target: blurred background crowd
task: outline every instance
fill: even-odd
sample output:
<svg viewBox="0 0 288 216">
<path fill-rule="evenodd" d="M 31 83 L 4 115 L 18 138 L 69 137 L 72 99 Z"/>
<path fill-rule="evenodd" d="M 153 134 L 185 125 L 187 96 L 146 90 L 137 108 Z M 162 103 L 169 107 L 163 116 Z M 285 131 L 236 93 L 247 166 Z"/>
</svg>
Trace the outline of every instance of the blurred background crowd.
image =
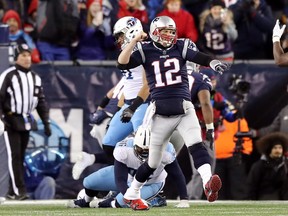
<svg viewBox="0 0 288 216">
<path fill-rule="evenodd" d="M 167 0 L 40 0 L 0 0 L 0 22 L 9 25 L 9 39 L 12 45 L 24 42 L 28 44 L 33 51 L 32 56 L 34 64 L 43 61 L 82 60 L 116 60 L 117 53 L 112 34 L 113 26 L 118 19 L 124 16 L 133 16 L 139 19 L 144 27 L 144 31 L 148 32 L 151 20 L 159 15 L 168 15 L 176 21 L 178 38 L 189 38 L 197 44 L 199 49 L 220 59 L 230 61 L 236 59 L 272 59 L 272 30 L 276 19 L 280 19 L 281 23 L 287 23 L 288 9 L 288 0 L 275 1 L 269 0 Z M 284 48 L 286 48 L 286 40 L 284 40 Z"/>
</svg>

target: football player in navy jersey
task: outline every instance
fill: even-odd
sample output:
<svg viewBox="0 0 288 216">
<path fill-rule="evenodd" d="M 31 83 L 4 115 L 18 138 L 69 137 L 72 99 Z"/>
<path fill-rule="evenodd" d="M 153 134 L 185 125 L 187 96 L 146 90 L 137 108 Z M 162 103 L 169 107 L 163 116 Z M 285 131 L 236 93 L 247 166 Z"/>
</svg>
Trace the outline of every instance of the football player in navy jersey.
<svg viewBox="0 0 288 216">
<path fill-rule="evenodd" d="M 222 73 L 229 69 L 228 65 L 205 54 L 198 51 L 196 45 L 189 39 L 177 39 L 175 22 L 169 17 L 163 15 L 152 20 L 149 33 L 151 41 L 146 42 L 142 41 L 148 37 L 146 33 L 142 32 L 136 35 L 127 46 L 123 49 L 118 58 L 118 69 L 125 69 L 134 68 L 142 64 L 146 72 L 146 78 L 150 89 L 150 93 L 152 102 L 149 108 L 155 115 L 150 115 L 151 137 L 150 142 L 148 162 L 143 163 L 139 168 L 130 186 L 127 190 L 124 196 L 124 200 L 133 210 L 146 210 L 150 207 L 140 198 L 140 189 L 148 178 L 157 168 L 160 164 L 164 149 L 170 138 L 173 131 L 177 130 L 183 138 L 193 159 L 195 167 L 201 176 L 206 195 L 209 202 L 215 201 L 218 197 L 218 192 L 222 186 L 222 182 L 218 175 L 212 175 L 209 154 L 203 144 L 201 134 L 201 129 L 191 99 L 186 65 L 186 61 L 190 61 L 205 66 L 209 66 L 217 72 Z"/>
</svg>

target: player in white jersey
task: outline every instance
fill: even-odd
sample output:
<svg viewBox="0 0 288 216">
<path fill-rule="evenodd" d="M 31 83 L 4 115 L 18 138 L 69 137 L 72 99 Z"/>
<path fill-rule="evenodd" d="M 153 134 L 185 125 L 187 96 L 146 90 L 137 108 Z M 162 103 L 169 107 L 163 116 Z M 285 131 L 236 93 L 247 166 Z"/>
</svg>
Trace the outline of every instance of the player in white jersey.
<svg viewBox="0 0 288 216">
<path fill-rule="evenodd" d="M 85 168 L 95 163 L 104 163 L 113 164 L 114 160 L 113 155 L 113 151 L 116 143 L 122 140 L 132 133 L 136 131 L 141 124 L 147 108 L 149 100 L 146 100 L 149 94 L 149 88 L 144 74 L 144 70 L 142 66 L 139 66 L 128 70 L 122 70 L 124 82 L 122 92 L 123 92 L 124 104 L 118 112 L 116 112 L 109 123 L 109 127 L 104 137 L 101 141 L 105 154 L 98 154 L 93 155 L 82 152 L 78 160 L 75 164 L 72 171 L 73 178 L 77 180 Z M 123 49 L 131 40 L 135 35 L 143 30 L 141 23 L 138 19 L 130 16 L 121 18 L 117 21 L 114 27 L 113 32 L 117 44 Z M 95 131 L 95 127 L 91 133 L 95 138 Z M 105 117 L 105 113 L 100 111 Z"/>
<path fill-rule="evenodd" d="M 117 83 L 118 84 L 111 89 L 110 89 L 102 100 L 97 109 L 95 112 L 90 114 L 90 123 L 93 127 L 91 131 L 90 130 L 90 135 L 97 140 L 100 146 L 102 147 L 102 141 L 106 133 L 108 126 L 109 123 L 113 115 L 118 111 L 117 107 L 118 101 L 119 101 L 123 91 L 124 85 L 126 79 L 124 77 Z"/>
<path fill-rule="evenodd" d="M 149 94 L 149 89 L 145 75 L 143 66 L 141 65 L 134 68 L 127 70 L 122 70 L 123 75 L 126 77 L 123 90 L 124 104 L 121 109 L 114 115 L 111 121 L 107 132 L 103 139 L 103 145 L 114 147 L 116 143 L 122 140 L 130 134 L 136 131 L 141 124 L 147 108 L 148 106 L 148 101 L 146 100 Z M 117 41 L 121 46 L 122 50 L 135 36 L 137 34 L 143 30 L 141 23 L 137 18 L 127 16 L 121 19 L 114 25 L 113 33 Z"/>
<path fill-rule="evenodd" d="M 117 144 L 114 151 L 115 162 L 114 166 L 109 166 L 101 169 L 93 173 L 84 179 L 83 184 L 85 191 L 84 199 L 72 200 L 67 203 L 67 206 L 72 208 L 79 207 L 110 207 L 119 208 L 128 207 L 123 200 L 123 195 L 129 186 L 139 166 L 148 159 L 149 150 L 147 145 L 149 138 L 149 134 L 143 133 L 139 130 L 137 133 L 135 138 L 133 137 L 127 138 Z M 179 192 L 180 200 L 187 200 L 187 192 L 185 178 L 177 161 L 175 149 L 170 142 L 167 146 L 162 159 L 161 164 L 149 178 L 149 180 L 145 183 L 141 189 L 141 194 L 142 198 L 149 202 L 151 206 L 161 206 L 166 205 L 166 200 L 164 203 L 162 199 L 155 199 L 155 196 L 161 191 L 164 186 L 167 175 L 168 174 L 172 176 Z M 91 202 L 98 191 L 110 191 L 119 191 L 119 194 L 115 197 L 101 202 L 95 201 Z M 189 204 L 184 205 L 180 203 L 175 207 L 189 207 Z"/>
</svg>

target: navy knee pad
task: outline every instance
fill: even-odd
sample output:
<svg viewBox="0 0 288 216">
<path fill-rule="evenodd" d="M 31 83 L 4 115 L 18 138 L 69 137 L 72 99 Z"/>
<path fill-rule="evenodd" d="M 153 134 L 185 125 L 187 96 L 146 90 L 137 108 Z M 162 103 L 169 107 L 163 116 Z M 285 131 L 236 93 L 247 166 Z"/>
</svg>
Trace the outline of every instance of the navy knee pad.
<svg viewBox="0 0 288 216">
<path fill-rule="evenodd" d="M 190 153 L 192 156 L 194 163 L 195 168 L 197 169 L 204 164 L 211 164 L 211 160 L 206 148 L 205 147 L 203 143 L 201 142 L 188 147 L 188 149 Z"/>
<path fill-rule="evenodd" d="M 145 182 L 152 173 L 153 175 L 153 173 L 156 169 L 151 168 L 146 161 L 145 163 L 141 165 L 138 169 L 135 177 L 138 182 Z"/>
</svg>

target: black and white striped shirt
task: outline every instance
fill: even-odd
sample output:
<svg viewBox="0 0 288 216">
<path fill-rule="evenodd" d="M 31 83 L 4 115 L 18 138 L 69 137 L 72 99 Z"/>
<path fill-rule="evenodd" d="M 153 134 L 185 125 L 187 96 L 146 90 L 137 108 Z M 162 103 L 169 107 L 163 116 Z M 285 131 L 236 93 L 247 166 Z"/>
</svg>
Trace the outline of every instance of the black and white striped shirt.
<svg viewBox="0 0 288 216">
<path fill-rule="evenodd" d="M 40 117 L 48 121 L 48 112 L 46 104 L 42 86 L 41 79 L 36 73 L 30 70 L 25 69 L 18 65 L 9 68 L 0 74 L 0 102 L 1 100 L 0 113 L 2 115 L 7 113 L 18 114 L 31 114 L 36 107 Z"/>
</svg>

